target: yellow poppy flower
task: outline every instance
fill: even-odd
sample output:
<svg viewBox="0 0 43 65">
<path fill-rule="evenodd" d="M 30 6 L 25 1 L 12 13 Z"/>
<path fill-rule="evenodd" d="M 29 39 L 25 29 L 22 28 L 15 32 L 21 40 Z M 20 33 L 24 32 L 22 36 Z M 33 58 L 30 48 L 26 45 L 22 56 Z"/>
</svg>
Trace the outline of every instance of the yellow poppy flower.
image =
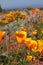
<svg viewBox="0 0 43 65">
<path fill-rule="evenodd" d="M 38 34 L 37 33 L 37 30 L 36 30 L 31 33 L 34 35 Z"/>
<path fill-rule="evenodd" d="M 29 55 L 31 56 L 27 56 L 27 60 L 32 61 L 33 57 L 34 56 Z"/>
<path fill-rule="evenodd" d="M 23 31 L 18 32 L 17 30 L 15 34 L 15 35 L 17 39 L 18 43 L 22 43 L 26 38 L 27 36 L 27 32 Z"/>
<path fill-rule="evenodd" d="M 40 53 L 43 53 L 43 40 L 37 40 L 38 42 L 38 49 Z"/>
<path fill-rule="evenodd" d="M 31 38 L 26 38 L 24 43 L 25 43 L 26 46 L 30 49 L 31 42 Z"/>
<path fill-rule="evenodd" d="M 31 44 L 30 48 L 32 51 L 32 49 L 36 50 L 37 48 L 37 41 L 33 40 L 31 40 Z"/>
</svg>

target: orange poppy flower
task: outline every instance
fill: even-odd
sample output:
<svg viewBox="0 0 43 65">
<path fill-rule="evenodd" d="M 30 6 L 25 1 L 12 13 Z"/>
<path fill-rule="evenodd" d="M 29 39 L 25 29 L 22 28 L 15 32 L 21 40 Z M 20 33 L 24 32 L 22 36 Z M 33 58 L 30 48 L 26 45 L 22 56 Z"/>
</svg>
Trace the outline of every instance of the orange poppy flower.
<svg viewBox="0 0 43 65">
<path fill-rule="evenodd" d="M 8 23 L 8 20 L 6 19 L 1 21 L 6 24 Z"/>
<path fill-rule="evenodd" d="M 37 49 L 37 41 L 33 40 L 31 40 L 31 44 L 30 49 L 32 50 L 33 49 Z"/>
<path fill-rule="evenodd" d="M 37 33 L 37 30 L 36 30 L 31 33 L 34 35 L 38 34 Z"/>
<path fill-rule="evenodd" d="M 26 46 L 30 49 L 31 42 L 31 38 L 26 38 L 24 43 L 25 43 Z"/>
<path fill-rule="evenodd" d="M 35 12 L 35 10 L 30 10 L 30 14 L 32 14 L 32 16 Z"/>
<path fill-rule="evenodd" d="M 40 53 L 43 53 L 43 40 L 38 40 L 38 49 Z"/>
<path fill-rule="evenodd" d="M 25 40 L 25 44 L 30 50 L 38 48 L 37 47 L 37 42 L 36 41 L 31 39 L 32 38 L 28 38 Z"/>
<path fill-rule="evenodd" d="M 42 17 L 43 17 L 43 13 L 39 15 L 41 16 Z"/>
<path fill-rule="evenodd" d="M 11 17 L 7 17 L 7 20 L 10 21 L 13 19 Z"/>
<path fill-rule="evenodd" d="M 1 41 L 5 33 L 4 31 L 0 31 L 0 41 Z"/>
<path fill-rule="evenodd" d="M 36 8 L 35 11 L 37 13 L 41 12 L 40 11 L 40 9 Z"/>
<path fill-rule="evenodd" d="M 19 31 L 21 32 L 16 31 L 15 35 L 17 39 L 18 43 L 22 43 L 25 39 L 27 35 L 28 34 L 24 31 Z"/>
</svg>

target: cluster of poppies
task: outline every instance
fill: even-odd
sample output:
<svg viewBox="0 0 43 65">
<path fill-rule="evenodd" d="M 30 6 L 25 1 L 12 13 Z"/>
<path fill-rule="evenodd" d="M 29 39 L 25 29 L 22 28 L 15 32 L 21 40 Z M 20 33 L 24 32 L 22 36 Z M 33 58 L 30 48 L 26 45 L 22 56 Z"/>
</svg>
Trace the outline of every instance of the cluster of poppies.
<svg viewBox="0 0 43 65">
<path fill-rule="evenodd" d="M 0 22 L 1 23 L 8 24 L 9 24 L 10 29 L 9 27 L 9 31 L 4 31 L 5 27 L 3 30 L 0 30 L 0 53 L 4 54 L 4 52 L 6 56 L 6 52 L 9 53 L 10 51 L 14 52 L 14 54 L 17 60 L 17 56 L 19 58 L 20 57 L 21 60 L 23 57 L 23 60 L 25 55 L 26 59 L 32 61 L 30 60 L 35 60 L 36 58 L 34 55 L 34 54 L 39 53 L 39 54 L 43 54 L 43 13 L 40 9 L 36 8 L 38 9 L 33 9 L 28 11 L 29 13 L 28 15 L 26 11 L 26 13 L 20 10 L 14 11 L 10 11 L 10 12 L 6 14 L 5 18 L 1 19 Z M 22 50 L 20 49 L 23 49 L 25 46 L 26 51 L 26 53 L 24 52 L 25 50 L 20 51 Z M 11 22 L 15 22 L 14 25 L 15 23 L 14 27 L 13 25 Z M 33 55 L 33 56 L 30 54 L 32 51 Z M 13 57 L 15 61 L 16 61 L 14 57 Z M 10 30 L 11 29 L 13 28 L 13 30 Z M 4 26 L 7 27 L 7 26 L 8 25 Z M 8 33 L 8 34 L 5 33 L 9 32 Z M 4 39 L 5 42 L 3 42 Z M 22 55 L 22 51 L 23 53 L 23 55 Z M 12 57 L 11 54 L 10 56 Z M 21 21 L 22 19 L 22 23 Z M 8 23 L 10 23 L 12 24 L 10 24 Z M 6 46 L 6 50 L 5 48 Z M 16 54 L 15 52 L 16 50 Z M 19 56 L 20 54 L 21 56 Z M 23 63 L 22 65 L 24 65 Z M 15 24 L 16 23 L 18 24 Z M 1 44 L 2 43 L 4 44 Z M 13 53 L 12 54 L 13 56 Z"/>
<path fill-rule="evenodd" d="M 30 13 L 33 17 L 35 14 L 37 19 L 37 17 L 41 19 L 37 21 L 41 22 L 40 21 L 43 23 L 43 12 L 38 8 L 37 8 L 35 9 L 30 10 Z"/>
<path fill-rule="evenodd" d="M 3 24 L 8 24 L 8 23 L 13 21 L 16 22 L 20 20 L 22 20 L 26 19 L 28 21 L 31 16 L 30 17 L 27 13 L 26 11 L 26 13 L 20 10 L 16 10 L 18 11 L 10 11 L 10 12 L 6 14 L 5 18 L 1 19 L 0 22 L 5 23 Z M 29 11 L 29 14 L 33 15 L 32 16 L 38 14 L 41 19 L 41 22 L 43 22 L 43 14 L 40 9 L 36 8 L 38 9 L 33 9 Z"/>
<path fill-rule="evenodd" d="M 27 32 L 23 31 L 19 31 L 21 32 L 16 31 L 16 36 L 18 43 L 23 44 L 25 44 L 30 50 L 34 52 L 38 52 L 43 53 L 43 40 L 39 40 L 41 39 L 37 40 L 33 40 L 32 38 L 27 38 Z"/>
<path fill-rule="evenodd" d="M 0 22 L 7 24 L 10 22 L 16 22 L 20 20 L 24 20 L 25 19 L 27 15 L 20 10 L 21 11 L 18 10 L 16 11 L 10 11 L 10 12 L 6 14 L 5 18 L 1 19 Z"/>
</svg>

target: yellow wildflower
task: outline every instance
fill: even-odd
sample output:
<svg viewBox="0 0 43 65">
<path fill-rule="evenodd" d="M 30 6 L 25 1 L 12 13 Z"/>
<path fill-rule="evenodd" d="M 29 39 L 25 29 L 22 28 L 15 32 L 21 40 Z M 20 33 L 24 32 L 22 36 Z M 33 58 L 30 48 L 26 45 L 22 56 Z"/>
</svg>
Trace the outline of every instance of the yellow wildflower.
<svg viewBox="0 0 43 65">
<path fill-rule="evenodd" d="M 32 61 L 33 57 L 34 56 L 27 56 L 27 60 Z"/>
<path fill-rule="evenodd" d="M 18 43 L 22 43 L 26 38 L 27 36 L 27 32 L 23 31 L 18 32 L 17 30 L 15 34 L 18 42 Z"/>
</svg>

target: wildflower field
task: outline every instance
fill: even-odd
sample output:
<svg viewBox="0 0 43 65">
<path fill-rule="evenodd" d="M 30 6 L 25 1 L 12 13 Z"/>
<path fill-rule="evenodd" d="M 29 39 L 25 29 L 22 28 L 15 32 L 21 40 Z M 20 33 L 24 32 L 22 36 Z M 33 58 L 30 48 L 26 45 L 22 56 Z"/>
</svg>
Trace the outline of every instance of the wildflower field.
<svg viewBox="0 0 43 65">
<path fill-rule="evenodd" d="M 43 10 L 41 10 L 38 8 L 29 10 L 24 9 L 22 12 L 22 10 L 18 10 L 14 11 L 13 10 L 7 13 L 6 12 L 5 18 L 4 16 L 1 20 L 0 18 L 0 65 L 43 65 Z"/>
</svg>

